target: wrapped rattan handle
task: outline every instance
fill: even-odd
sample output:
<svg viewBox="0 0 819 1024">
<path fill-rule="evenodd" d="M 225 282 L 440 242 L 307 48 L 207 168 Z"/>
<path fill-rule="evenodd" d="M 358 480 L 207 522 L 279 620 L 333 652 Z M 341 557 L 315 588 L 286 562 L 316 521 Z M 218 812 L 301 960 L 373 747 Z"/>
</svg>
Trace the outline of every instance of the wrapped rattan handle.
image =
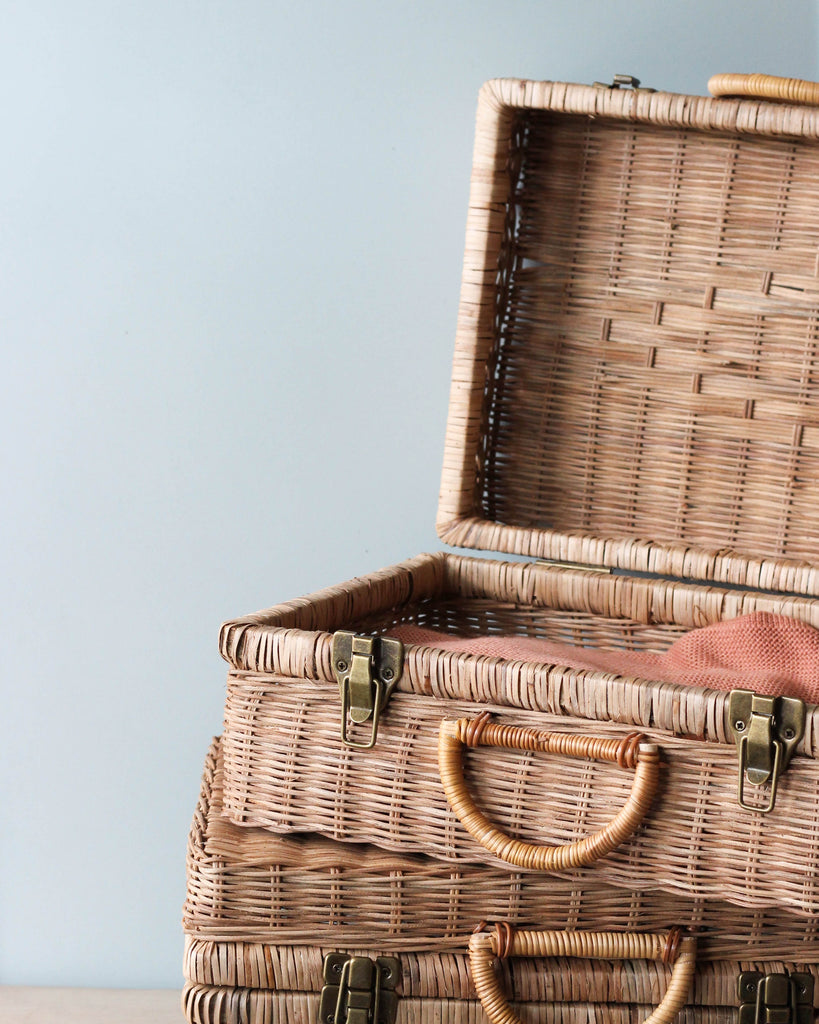
<svg viewBox="0 0 819 1024">
<path fill-rule="evenodd" d="M 674 964 L 664 997 L 643 1024 L 670 1024 L 686 1002 L 694 972 L 696 956 L 696 940 L 689 936 L 682 936 L 678 928 L 662 933 L 607 933 L 516 930 L 504 922 L 496 926 L 494 932 L 472 934 L 469 945 L 470 964 L 473 982 L 484 1010 L 491 1024 L 522 1024 L 509 1005 L 494 968 L 495 959 L 509 956 L 528 957 L 570 957 L 604 959 L 649 959 Z"/>
<path fill-rule="evenodd" d="M 718 97 L 743 97 L 773 100 L 795 104 L 819 105 L 819 83 L 793 78 L 785 78 L 761 74 L 716 74 L 709 79 L 708 88 L 712 95 Z"/>
<path fill-rule="evenodd" d="M 501 859 L 516 866 L 548 871 L 581 867 L 600 859 L 633 834 L 647 813 L 657 786 L 659 771 L 659 749 L 639 734 L 631 734 L 623 739 L 604 739 L 494 724 L 484 712 L 475 719 L 443 720 L 440 727 L 438 759 L 440 776 L 449 805 L 467 830 L 482 846 Z M 534 845 L 508 836 L 495 827 L 476 805 L 465 782 L 463 768 L 463 749 L 480 745 L 570 755 L 614 762 L 623 768 L 635 768 L 631 791 L 626 802 L 603 829 L 571 843 L 560 846 Z"/>
</svg>

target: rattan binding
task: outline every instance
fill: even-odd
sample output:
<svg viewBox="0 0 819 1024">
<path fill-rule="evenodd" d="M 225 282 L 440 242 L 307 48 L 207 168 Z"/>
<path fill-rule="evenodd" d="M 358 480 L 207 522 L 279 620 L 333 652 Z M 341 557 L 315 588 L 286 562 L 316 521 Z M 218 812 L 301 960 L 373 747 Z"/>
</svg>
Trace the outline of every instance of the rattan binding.
<svg viewBox="0 0 819 1024">
<path fill-rule="evenodd" d="M 469 950 L 472 979 L 488 1019 L 494 1024 L 520 1024 L 520 1018 L 510 1007 L 494 968 L 495 958 L 522 957 L 576 957 L 612 960 L 629 959 L 659 960 L 673 964 L 673 970 L 659 1005 L 645 1018 L 644 1024 L 671 1024 L 686 1002 L 696 966 L 696 941 L 688 935 L 680 942 L 676 933 L 651 934 L 639 932 L 619 933 L 516 930 L 505 922 L 493 932 L 474 934 L 470 940 Z M 675 945 L 673 957 L 667 955 L 671 944 Z"/>
<path fill-rule="evenodd" d="M 795 104 L 815 105 L 819 104 L 819 83 L 793 78 L 788 78 L 763 74 L 744 74 L 722 73 L 710 77 L 707 90 L 715 97 L 750 98 L 778 101 Z"/>
<path fill-rule="evenodd" d="M 633 835 L 642 822 L 651 804 L 659 777 L 660 761 L 659 748 L 636 733 L 614 740 L 498 725 L 490 722 L 488 713 L 484 712 L 475 718 L 442 721 L 439 732 L 438 761 L 442 785 L 448 802 L 463 826 L 487 850 L 505 862 L 529 869 L 553 871 L 590 865 L 603 857 Z M 476 806 L 464 776 L 463 748 L 483 746 L 557 753 L 610 761 L 624 768 L 635 769 L 632 788 L 626 802 L 600 831 L 562 846 L 539 846 L 511 838 L 496 827 Z"/>
</svg>

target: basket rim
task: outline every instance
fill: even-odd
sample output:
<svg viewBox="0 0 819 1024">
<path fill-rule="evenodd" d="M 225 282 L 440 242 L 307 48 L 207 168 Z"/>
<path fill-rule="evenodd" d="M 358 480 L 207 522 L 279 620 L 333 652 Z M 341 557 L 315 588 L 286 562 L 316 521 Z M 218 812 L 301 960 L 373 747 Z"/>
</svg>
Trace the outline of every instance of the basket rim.
<svg viewBox="0 0 819 1024">
<path fill-rule="evenodd" d="M 612 598 L 625 621 L 628 607 L 650 610 L 648 622 L 687 629 L 751 611 L 766 610 L 798 618 L 819 628 L 819 603 L 816 599 L 686 582 L 601 574 L 445 552 L 426 554 L 247 616 L 224 621 L 219 634 L 219 652 L 230 667 L 229 677 L 266 685 L 270 679 L 304 678 L 338 688 L 332 665 L 333 632 L 425 600 L 453 598 L 523 601 L 526 594 L 538 594 L 533 606 L 603 617 Z M 547 664 L 405 644 L 404 671 L 396 689 L 403 692 L 447 696 L 454 685 L 459 699 L 472 699 L 463 690 L 481 694 L 480 701 L 514 710 L 527 709 L 699 736 L 702 741 L 733 745 L 728 691 Z M 811 758 L 819 757 L 819 706 L 806 703 L 807 725 L 797 752 Z M 593 691 L 600 698 L 588 703 L 584 695 Z M 513 695 L 526 692 L 531 705 Z"/>
</svg>

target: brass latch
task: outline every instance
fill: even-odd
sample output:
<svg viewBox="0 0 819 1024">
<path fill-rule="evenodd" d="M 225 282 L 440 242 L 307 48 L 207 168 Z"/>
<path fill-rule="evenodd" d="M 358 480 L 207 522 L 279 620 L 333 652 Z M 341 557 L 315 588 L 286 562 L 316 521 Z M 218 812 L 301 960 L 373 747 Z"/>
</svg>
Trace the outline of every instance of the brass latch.
<svg viewBox="0 0 819 1024">
<path fill-rule="evenodd" d="M 759 972 L 741 972 L 738 981 L 738 994 L 740 1002 L 738 1024 L 812 1024 L 814 1016 L 813 1007 L 813 997 L 814 979 L 812 975 L 800 973 L 774 973 L 765 975 Z"/>
<path fill-rule="evenodd" d="M 729 710 L 731 728 L 738 747 L 739 761 L 738 804 L 745 809 L 768 813 L 774 808 L 779 778 L 788 765 L 805 729 L 806 715 L 804 702 L 795 698 L 762 696 L 747 690 L 735 690 L 730 693 Z M 770 783 L 770 795 L 767 805 L 755 805 L 745 801 L 745 784 L 758 787 Z"/>
<path fill-rule="evenodd" d="M 319 1015 L 319 1024 L 395 1024 L 398 1000 L 395 990 L 396 984 L 400 976 L 400 964 L 397 958 L 379 957 L 374 961 L 367 957 L 349 955 L 341 953 L 330 953 L 324 958 L 323 971 L 324 985 L 321 992 Z"/>
<path fill-rule="evenodd" d="M 381 712 L 402 674 L 404 649 L 401 641 L 390 638 L 357 635 L 351 632 L 339 631 L 333 635 L 332 656 L 333 670 L 339 685 L 342 707 L 341 737 L 344 744 L 361 749 L 371 748 L 375 744 Z M 348 718 L 357 725 L 372 720 L 368 742 L 356 742 L 348 737 Z"/>
</svg>

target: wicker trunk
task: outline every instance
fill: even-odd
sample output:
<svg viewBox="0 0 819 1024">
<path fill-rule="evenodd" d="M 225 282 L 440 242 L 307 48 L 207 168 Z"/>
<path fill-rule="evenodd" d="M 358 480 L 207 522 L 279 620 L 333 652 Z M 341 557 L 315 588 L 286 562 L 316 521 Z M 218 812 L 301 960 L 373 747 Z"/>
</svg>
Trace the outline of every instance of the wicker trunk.
<svg viewBox="0 0 819 1024">
<path fill-rule="evenodd" d="M 807 1024 L 819 952 L 819 714 L 809 698 L 740 682 L 731 692 L 616 667 L 669 653 L 694 631 L 747 620 L 819 626 L 819 110 L 799 82 L 786 85 L 787 104 L 546 83 L 495 80 L 481 90 L 438 530 L 448 544 L 527 557 L 524 563 L 433 553 L 224 625 L 219 643 L 230 668 L 223 738 L 212 754 L 189 848 L 185 1008 L 192 1022 L 344 1020 L 341 1003 L 328 1015 L 326 951 L 356 954 L 340 973 L 382 976 L 399 1021 L 609 1020 L 733 1020 L 739 993 L 755 1003 L 740 1018 Z M 478 653 L 467 644 L 480 636 L 594 654 L 608 670 L 561 657 Z M 819 652 L 807 674 L 819 688 Z"/>
<path fill-rule="evenodd" d="M 737 809 L 737 746 L 731 736 L 729 694 L 421 648 L 407 648 L 402 677 L 380 720 L 377 743 L 371 750 L 351 749 L 340 738 L 341 706 L 331 660 L 333 628 L 385 629 L 410 619 L 460 632 L 497 631 L 568 637 L 586 646 L 622 644 L 659 647 L 697 624 L 754 610 L 783 610 L 819 625 L 819 601 L 609 576 L 435 554 L 225 627 L 222 648 L 231 661 L 225 722 L 225 811 L 232 820 L 285 832 L 317 832 L 337 840 L 375 843 L 383 849 L 425 854 L 449 862 L 503 864 L 460 823 L 441 785 L 439 753 L 441 721 L 474 721 L 479 710 L 491 710 L 499 723 L 571 737 L 586 733 L 615 747 L 614 761 L 493 748 L 468 752 L 465 775 L 468 791 L 500 831 L 533 845 L 572 851 L 581 836 L 599 834 L 632 797 L 636 773 L 616 764 L 616 752 L 636 729 L 660 750 L 659 784 L 635 834 L 585 870 L 612 884 L 725 899 L 744 906 L 788 905 L 807 913 L 819 913 L 817 712 L 811 708 L 800 752 L 780 781 L 775 810 L 769 815 Z M 579 865 L 568 859 L 549 870 L 573 873 Z"/>
<path fill-rule="evenodd" d="M 558 881 L 539 872 L 516 872 L 474 865 L 450 868 L 429 857 L 387 854 L 375 847 L 345 845 L 316 837 L 280 838 L 263 829 L 237 827 L 223 816 L 223 766 L 220 743 L 215 740 L 207 759 L 200 798 L 189 839 L 184 1003 L 191 1022 L 316 1021 L 324 983 L 323 959 L 340 950 L 359 957 L 396 959 L 399 1021 L 450 1021 L 454 1024 L 484 1021 L 465 948 L 469 935 L 485 916 L 524 928 L 529 922 L 560 936 L 668 934 L 675 927 L 696 938 L 696 971 L 686 984 L 687 1004 L 681 1020 L 727 1022 L 734 1020 L 739 972 L 796 972 L 812 990 L 819 967 L 819 945 L 815 941 L 815 917 L 775 908 L 750 910 L 718 901 L 644 892 L 625 893 L 592 878 Z M 642 1022 L 667 990 L 672 968 L 660 961 L 620 960 L 611 953 L 574 958 L 567 947 L 549 959 L 503 960 L 497 978 L 523 1021 L 588 1020 L 592 1012 L 598 1020 Z M 481 934 L 471 940 L 491 942 L 494 936 Z"/>
</svg>

